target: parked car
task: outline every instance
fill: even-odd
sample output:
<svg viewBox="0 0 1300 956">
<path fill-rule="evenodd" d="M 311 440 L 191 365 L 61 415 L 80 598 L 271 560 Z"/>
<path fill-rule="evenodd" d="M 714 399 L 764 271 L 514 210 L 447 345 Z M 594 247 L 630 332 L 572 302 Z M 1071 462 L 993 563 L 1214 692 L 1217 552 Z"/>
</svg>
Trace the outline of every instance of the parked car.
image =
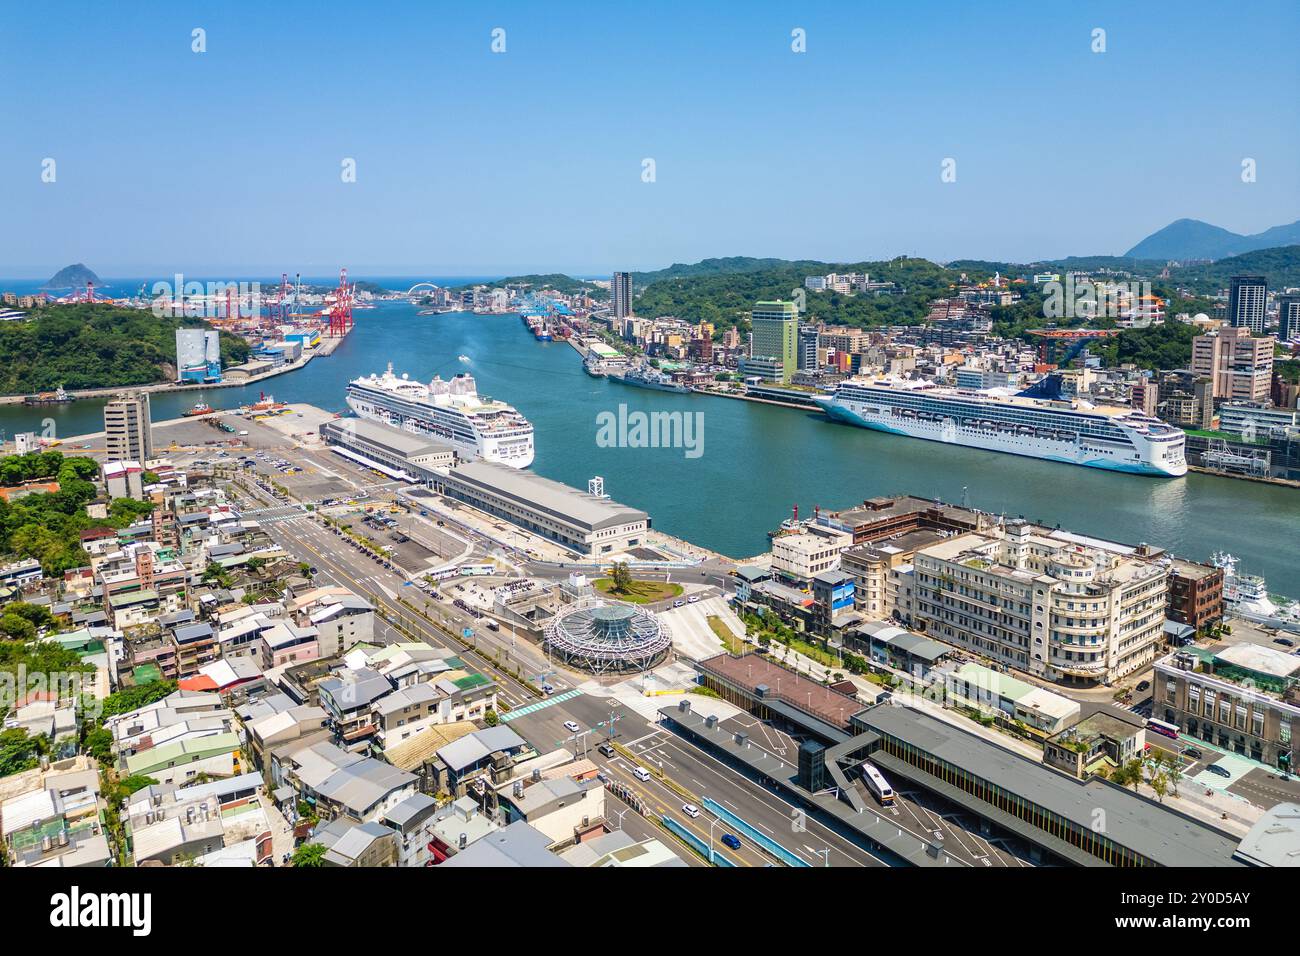
<svg viewBox="0 0 1300 956">
<path fill-rule="evenodd" d="M 1283 637 L 1277 637 L 1273 642 L 1286 647 L 1290 648 L 1295 646 L 1295 642 L 1291 639 Z"/>
</svg>

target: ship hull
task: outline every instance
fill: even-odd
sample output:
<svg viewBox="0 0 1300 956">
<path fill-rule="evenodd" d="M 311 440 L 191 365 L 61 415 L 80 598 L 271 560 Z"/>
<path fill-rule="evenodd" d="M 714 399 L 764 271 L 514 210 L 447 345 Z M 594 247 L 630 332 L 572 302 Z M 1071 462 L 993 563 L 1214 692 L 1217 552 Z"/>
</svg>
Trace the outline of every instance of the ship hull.
<svg viewBox="0 0 1300 956">
<path fill-rule="evenodd" d="M 690 393 L 690 389 L 684 386 L 673 384 L 663 384 L 632 379 L 624 376 L 609 376 L 626 385 L 641 388 L 682 394 L 686 394 Z"/>
<path fill-rule="evenodd" d="M 530 466 L 534 459 L 533 437 L 531 433 L 524 437 L 481 436 L 474 442 L 454 433 L 451 429 L 413 415 L 408 415 L 377 405 L 371 397 L 349 394 L 346 399 L 349 406 L 358 417 L 382 424 L 449 445 L 462 457 L 468 459 L 478 458 L 522 469 Z"/>
<path fill-rule="evenodd" d="M 827 416 L 834 420 L 881 432 L 984 450 L 1123 473 L 1155 477 L 1179 477 L 1186 474 L 1186 464 L 1162 466 L 1149 461 L 1125 459 L 1102 449 L 1091 449 L 1075 441 L 1053 440 L 1029 435 L 991 434 L 979 429 L 956 426 L 937 421 L 916 421 L 902 422 L 892 417 L 889 422 L 828 399 L 820 403 Z"/>
</svg>

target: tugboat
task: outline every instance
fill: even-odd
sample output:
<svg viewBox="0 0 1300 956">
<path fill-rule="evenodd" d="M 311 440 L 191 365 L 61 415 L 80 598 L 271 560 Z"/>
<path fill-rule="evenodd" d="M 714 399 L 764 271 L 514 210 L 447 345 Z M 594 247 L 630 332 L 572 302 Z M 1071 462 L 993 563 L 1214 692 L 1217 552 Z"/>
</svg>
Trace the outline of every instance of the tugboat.
<svg viewBox="0 0 1300 956">
<path fill-rule="evenodd" d="M 209 413 L 213 411 L 212 407 L 206 403 L 200 402 L 195 404 L 192 408 L 182 413 L 186 417 L 201 416 Z"/>
</svg>

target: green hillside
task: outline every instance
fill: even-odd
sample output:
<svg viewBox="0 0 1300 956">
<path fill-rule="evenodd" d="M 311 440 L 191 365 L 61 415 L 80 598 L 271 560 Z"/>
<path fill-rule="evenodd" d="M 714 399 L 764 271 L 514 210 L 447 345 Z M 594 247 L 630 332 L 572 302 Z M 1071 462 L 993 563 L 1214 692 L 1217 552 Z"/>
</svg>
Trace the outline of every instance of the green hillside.
<svg viewBox="0 0 1300 956">
<path fill-rule="evenodd" d="M 0 394 L 19 394 L 64 387 L 72 389 L 141 385 L 174 380 L 176 328 L 204 326 L 200 320 L 156 317 L 149 311 L 97 304 L 81 303 L 49 306 L 33 311 L 26 320 L 0 324 Z M 239 364 L 247 360 L 250 345 L 241 338 L 222 331 L 221 348 L 223 365 Z"/>
</svg>

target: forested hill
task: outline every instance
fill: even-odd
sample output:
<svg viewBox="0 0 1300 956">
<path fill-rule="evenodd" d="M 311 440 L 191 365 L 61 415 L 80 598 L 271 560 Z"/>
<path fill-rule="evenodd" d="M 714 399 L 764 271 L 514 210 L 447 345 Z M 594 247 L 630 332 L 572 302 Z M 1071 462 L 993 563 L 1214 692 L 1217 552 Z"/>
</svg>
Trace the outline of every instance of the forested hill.
<svg viewBox="0 0 1300 956">
<path fill-rule="evenodd" d="M 175 329 L 205 325 L 200 320 L 158 317 L 147 311 L 100 304 L 81 303 L 49 306 L 32 311 L 25 320 L 0 323 L 0 394 L 24 394 L 63 386 L 72 389 L 141 385 L 175 380 Z M 241 338 L 222 331 L 221 352 L 223 366 L 246 362 L 250 346 Z"/>
<path fill-rule="evenodd" d="M 810 262 L 786 262 L 749 271 L 673 276 L 648 282 L 635 298 L 635 312 L 645 316 L 673 315 L 686 320 L 712 322 L 718 330 L 731 325 L 747 325 L 748 314 L 757 300 L 789 299 L 803 287 L 806 276 L 830 272 L 866 272 L 873 281 L 896 283 L 895 293 L 846 295 L 828 292 L 806 294 L 806 320 L 865 326 L 918 322 L 926 313 L 930 300 L 949 293 L 961 274 L 923 259 L 898 258 L 893 260 L 840 265 Z"/>
</svg>

